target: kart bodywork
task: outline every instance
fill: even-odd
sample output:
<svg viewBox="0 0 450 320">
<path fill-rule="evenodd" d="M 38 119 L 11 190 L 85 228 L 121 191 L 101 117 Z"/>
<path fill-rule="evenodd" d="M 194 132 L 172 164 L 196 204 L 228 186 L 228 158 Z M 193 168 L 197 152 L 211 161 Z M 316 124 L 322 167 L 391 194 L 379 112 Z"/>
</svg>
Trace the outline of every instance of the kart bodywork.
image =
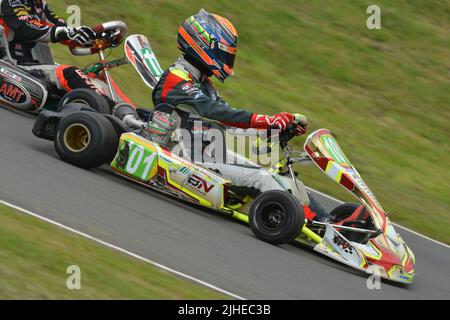
<svg viewBox="0 0 450 320">
<path fill-rule="evenodd" d="M 372 232 L 365 242 L 353 242 L 346 239 L 340 232 L 339 226 L 327 225 L 323 238 L 314 248 L 314 250 L 350 266 L 371 273 L 376 273 L 384 278 L 403 283 L 411 283 L 414 277 L 414 269 L 415 261 L 413 253 L 396 231 L 387 214 L 360 175 L 344 154 L 330 131 L 325 129 L 321 129 L 311 134 L 305 142 L 304 148 L 311 160 L 329 177 L 355 196 L 365 207 L 369 213 L 372 223 Z"/>
<path fill-rule="evenodd" d="M 354 232 L 366 232 L 368 236 L 365 242 L 349 241 L 341 232 L 339 226 L 331 224 L 318 225 L 313 221 L 307 221 L 295 241 L 313 247 L 315 251 L 356 269 L 370 273 L 375 273 L 384 278 L 403 283 L 411 283 L 414 276 L 414 255 L 395 230 L 387 215 L 373 194 L 364 182 L 359 174 L 343 153 L 330 131 L 322 129 L 313 133 L 307 138 L 304 148 L 308 156 L 324 173 L 358 198 L 367 208 L 373 223 L 373 230 L 358 230 Z M 110 167 L 117 173 L 144 185 L 187 201 L 195 203 L 225 213 L 234 218 L 247 223 L 249 222 L 247 213 L 239 211 L 240 205 L 227 206 L 227 191 L 231 183 L 215 173 L 175 155 L 168 150 L 145 138 L 134 133 L 124 133 L 120 138 L 118 152 Z"/>
<path fill-rule="evenodd" d="M 163 192 L 177 196 L 182 199 L 207 207 L 218 210 L 224 209 L 226 189 L 230 182 L 211 171 L 205 169 L 173 154 L 167 149 L 141 136 L 131 132 L 122 134 L 119 144 L 119 150 L 115 158 L 111 164 L 111 168 L 119 174 L 138 182 L 149 186 Z"/>
</svg>

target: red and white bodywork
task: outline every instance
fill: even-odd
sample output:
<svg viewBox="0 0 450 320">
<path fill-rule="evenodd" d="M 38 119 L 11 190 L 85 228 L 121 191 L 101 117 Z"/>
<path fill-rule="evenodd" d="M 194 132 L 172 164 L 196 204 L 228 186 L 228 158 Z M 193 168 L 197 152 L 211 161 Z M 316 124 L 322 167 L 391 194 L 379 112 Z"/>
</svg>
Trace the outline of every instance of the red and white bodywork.
<svg viewBox="0 0 450 320">
<path fill-rule="evenodd" d="M 398 282 L 411 283 L 413 279 L 415 260 L 412 252 L 396 231 L 387 214 L 381 205 L 355 168 L 346 157 L 331 132 L 326 129 L 320 129 L 309 135 L 303 147 L 311 159 L 325 174 L 355 196 L 367 209 L 377 233 L 365 243 L 360 243 L 347 240 L 341 233 L 337 225 L 328 224 L 322 242 L 315 246 L 314 250 L 355 268 L 371 273 L 377 273 L 382 277 Z"/>
</svg>

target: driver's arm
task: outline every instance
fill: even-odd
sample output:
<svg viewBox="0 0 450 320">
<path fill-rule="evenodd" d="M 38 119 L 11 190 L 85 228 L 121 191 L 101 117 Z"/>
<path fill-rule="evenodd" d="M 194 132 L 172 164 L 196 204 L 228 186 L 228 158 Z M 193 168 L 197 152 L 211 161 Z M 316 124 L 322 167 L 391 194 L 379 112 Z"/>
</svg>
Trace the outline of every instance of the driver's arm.
<svg viewBox="0 0 450 320">
<path fill-rule="evenodd" d="M 30 10 L 20 1 L 8 1 L 10 0 L 1 2 L 0 12 L 5 22 L 10 29 L 14 31 L 14 41 L 19 42 L 63 42 L 69 40 L 74 41 L 82 45 L 90 44 L 92 40 L 96 38 L 96 34 L 90 27 L 84 26 L 73 28 L 68 28 L 64 23 L 60 22 L 54 25 L 50 25 L 35 18 L 30 14 Z M 52 19 L 57 19 L 54 15 Z M 50 10 L 47 5 L 47 10 Z"/>
<path fill-rule="evenodd" d="M 155 93 L 160 96 L 155 99 L 175 106 L 179 106 L 183 105 L 189 108 L 192 112 L 197 114 L 204 118 L 220 122 L 225 125 L 243 128 L 249 128 L 252 113 L 247 111 L 235 109 L 220 99 L 215 101 L 206 95 L 200 90 L 193 85 L 189 78 L 186 77 L 182 74 L 176 74 L 169 71 L 161 90 L 156 90 Z"/>
<path fill-rule="evenodd" d="M 22 42 L 43 41 L 50 41 L 50 37 L 52 29 L 53 28 L 32 17 L 28 8 L 20 1 L 2 1 L 1 3 L 0 12 L 4 21 L 9 28 L 14 31 L 14 40 Z"/>
<path fill-rule="evenodd" d="M 67 23 L 55 13 L 53 9 L 48 5 L 46 1 L 43 1 L 43 8 L 45 16 L 49 22 L 50 21 L 53 24 L 57 26 L 67 26 Z"/>
<path fill-rule="evenodd" d="M 217 121 L 227 126 L 242 128 L 248 128 L 267 129 L 276 125 L 281 131 L 285 129 L 294 122 L 294 115 L 289 113 L 283 112 L 272 116 L 262 115 L 234 108 L 221 99 L 213 99 L 194 86 L 190 78 L 178 72 L 172 72 L 170 70 L 162 86 L 162 90 L 155 90 L 155 94 L 160 96 L 153 96 L 158 100 L 179 107 L 183 106 L 188 107 L 194 112 L 204 118 Z"/>
<path fill-rule="evenodd" d="M 224 101 L 220 99 L 218 100 L 213 100 L 198 89 L 194 93 L 181 95 L 182 96 L 177 97 L 174 91 L 168 98 L 168 103 L 172 104 L 171 100 L 177 101 L 177 105 L 183 105 L 191 107 L 195 113 L 206 119 L 217 121 L 227 126 L 242 128 L 250 128 L 252 113 L 248 111 L 234 108 Z"/>
</svg>

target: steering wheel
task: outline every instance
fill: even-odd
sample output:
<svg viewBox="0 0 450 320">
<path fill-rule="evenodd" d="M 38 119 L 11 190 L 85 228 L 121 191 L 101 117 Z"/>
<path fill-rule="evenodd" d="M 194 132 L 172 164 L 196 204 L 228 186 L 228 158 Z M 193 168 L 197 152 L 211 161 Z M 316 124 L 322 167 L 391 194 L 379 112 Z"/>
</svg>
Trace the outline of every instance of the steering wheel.
<svg viewBox="0 0 450 320">
<path fill-rule="evenodd" d="M 100 24 L 93 27 L 93 30 L 97 33 L 98 39 L 94 41 L 93 45 L 89 47 L 82 47 L 78 44 L 74 44 L 69 46 L 70 50 L 73 55 L 80 56 L 90 55 L 95 54 L 102 50 L 119 46 L 122 42 L 126 34 L 127 30 L 127 26 L 124 22 L 120 21 L 112 21 Z"/>
</svg>

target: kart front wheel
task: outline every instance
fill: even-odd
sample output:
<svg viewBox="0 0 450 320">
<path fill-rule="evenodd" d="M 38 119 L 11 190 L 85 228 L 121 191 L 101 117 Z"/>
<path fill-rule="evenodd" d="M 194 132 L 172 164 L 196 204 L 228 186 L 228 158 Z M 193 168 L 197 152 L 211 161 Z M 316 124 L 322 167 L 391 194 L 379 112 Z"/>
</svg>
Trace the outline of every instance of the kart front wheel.
<svg viewBox="0 0 450 320">
<path fill-rule="evenodd" d="M 284 191 L 275 190 L 262 193 L 254 200 L 250 208 L 249 221 L 251 229 L 255 236 L 260 239 L 269 243 L 277 245 L 291 242 L 299 235 L 304 224 L 304 211 L 299 201 L 293 195 Z"/>
<path fill-rule="evenodd" d="M 59 124 L 54 142 L 55 149 L 61 158 L 66 162 L 84 168 L 94 168 L 112 161 L 115 155 L 118 144 L 118 136 L 112 124 L 103 116 L 95 112 L 84 111 L 73 113 L 63 118 Z"/>
<path fill-rule="evenodd" d="M 86 105 L 92 108 L 98 112 L 102 114 L 111 114 L 111 109 L 108 103 L 104 97 L 97 93 L 93 90 L 87 89 L 76 89 L 64 95 L 60 101 L 57 110 L 59 111 L 65 105 L 69 103 L 78 103 Z"/>
</svg>

